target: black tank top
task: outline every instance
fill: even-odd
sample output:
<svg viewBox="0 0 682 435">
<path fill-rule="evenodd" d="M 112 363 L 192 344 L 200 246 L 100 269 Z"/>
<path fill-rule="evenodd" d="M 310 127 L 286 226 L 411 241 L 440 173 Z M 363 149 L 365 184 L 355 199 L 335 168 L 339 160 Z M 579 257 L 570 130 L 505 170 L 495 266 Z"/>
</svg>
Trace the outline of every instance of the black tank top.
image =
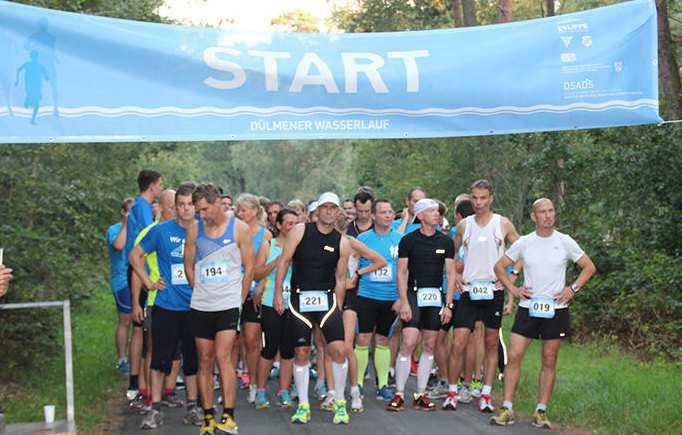
<svg viewBox="0 0 682 435">
<path fill-rule="evenodd" d="M 335 228 L 330 234 L 322 234 L 314 223 L 308 223 L 305 227 L 304 234 L 292 258 L 292 274 L 291 281 L 292 289 L 315 290 L 334 289 L 336 285 L 335 275 L 340 253 L 341 234 Z"/>
</svg>

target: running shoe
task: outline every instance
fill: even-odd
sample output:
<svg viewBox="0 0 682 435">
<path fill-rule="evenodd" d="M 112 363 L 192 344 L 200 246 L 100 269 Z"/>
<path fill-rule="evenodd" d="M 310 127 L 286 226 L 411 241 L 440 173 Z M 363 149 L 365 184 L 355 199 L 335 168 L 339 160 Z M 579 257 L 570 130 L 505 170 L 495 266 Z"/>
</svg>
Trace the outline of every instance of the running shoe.
<svg viewBox="0 0 682 435">
<path fill-rule="evenodd" d="M 249 388 L 249 392 L 247 398 L 248 403 L 252 403 L 253 404 L 255 402 L 257 393 L 257 389 L 256 385 L 250 385 Z"/>
<path fill-rule="evenodd" d="M 201 424 L 200 431 L 200 435 L 204 434 L 209 435 L 213 435 L 215 434 L 216 422 L 212 414 L 211 416 L 206 417 Z"/>
<path fill-rule="evenodd" d="M 464 383 L 458 391 L 458 400 L 459 402 L 467 404 L 472 402 L 473 398 L 469 387 L 465 385 Z"/>
<path fill-rule="evenodd" d="M 380 389 L 377 389 L 376 394 L 376 399 L 378 400 L 387 401 L 387 402 L 392 400 L 394 392 L 387 386 L 385 386 Z"/>
<path fill-rule="evenodd" d="M 431 402 L 424 392 L 420 394 L 414 394 L 413 408 L 418 410 L 425 411 L 436 411 L 436 405 L 432 402 Z"/>
<path fill-rule="evenodd" d="M 316 381 L 318 377 L 318 373 L 315 367 L 311 366 L 309 369 L 310 374 L 310 378 L 314 381 Z"/>
<path fill-rule="evenodd" d="M 124 375 L 128 375 L 130 370 L 129 363 L 126 359 L 119 361 L 116 366 L 116 367 L 120 374 Z"/>
<path fill-rule="evenodd" d="M 476 398 L 480 397 L 482 393 L 481 393 L 483 386 L 481 380 L 474 379 L 471 383 L 471 393 L 472 397 Z"/>
<path fill-rule="evenodd" d="M 448 386 L 446 381 L 440 380 L 433 384 L 430 392 L 427 387 L 427 397 L 431 400 L 435 400 L 442 399 L 446 397 L 448 393 Z"/>
<path fill-rule="evenodd" d="M 277 396 L 278 400 L 278 405 L 283 408 L 291 408 L 293 405 L 293 400 L 288 390 L 283 390 L 279 392 Z"/>
<path fill-rule="evenodd" d="M 145 404 L 145 398 L 141 393 L 137 393 L 132 400 L 130 400 L 128 405 L 130 409 L 139 410 L 143 408 Z"/>
<path fill-rule="evenodd" d="M 219 375 L 214 374 L 213 377 L 213 389 L 216 390 L 220 390 L 221 386 L 220 385 L 220 380 Z M 241 385 L 240 386 L 241 388 Z"/>
<path fill-rule="evenodd" d="M 269 401 L 267 399 L 265 391 L 258 391 L 256 392 L 255 401 L 255 408 L 258 409 L 265 409 L 269 407 L 270 405 Z"/>
<path fill-rule="evenodd" d="M 501 407 L 498 412 L 495 416 L 491 417 L 489 421 L 491 425 L 507 426 L 515 423 L 514 412 L 504 407 Z"/>
<path fill-rule="evenodd" d="M 394 372 L 392 373 L 389 371 L 388 383 L 387 384 L 389 388 L 396 388 L 396 383 L 395 374 Z"/>
<path fill-rule="evenodd" d="M 311 413 L 309 404 L 301 403 L 303 404 L 299 404 L 294 415 L 291 418 L 291 422 L 295 424 L 306 424 L 310 421 L 311 417 Z"/>
<path fill-rule="evenodd" d="M 162 402 L 161 400 L 162 405 L 171 408 L 180 408 L 184 406 L 184 401 L 179 398 L 174 391 L 170 393 L 163 393 L 162 396 Z"/>
<path fill-rule="evenodd" d="M 297 389 L 295 385 L 293 385 L 291 386 L 291 390 L 290 392 L 292 400 L 294 400 L 298 401 L 299 397 Z"/>
<path fill-rule="evenodd" d="M 356 413 L 362 413 L 364 410 L 363 405 L 362 396 L 360 392 L 354 394 L 351 393 L 351 412 Z"/>
<path fill-rule="evenodd" d="M 396 393 L 395 393 L 392 399 L 389 403 L 386 408 L 387 411 L 397 412 L 405 410 L 404 409 L 404 400 L 402 396 Z"/>
<path fill-rule="evenodd" d="M 453 392 L 448 392 L 446 397 L 445 400 L 442 405 L 442 409 L 445 410 L 455 411 L 457 406 L 458 397 L 457 393 Z"/>
<path fill-rule="evenodd" d="M 315 397 L 319 400 L 324 400 L 328 395 L 328 391 L 326 386 L 323 382 L 322 384 L 317 385 L 314 390 Z"/>
<path fill-rule="evenodd" d="M 179 374 L 176 379 L 176 390 L 184 390 L 186 387 L 184 381 L 184 380 Z"/>
<path fill-rule="evenodd" d="M 144 417 L 140 426 L 140 429 L 146 430 L 151 429 L 155 429 L 162 425 L 163 420 L 161 412 L 157 410 L 153 409 Z"/>
<path fill-rule="evenodd" d="M 320 405 L 320 408 L 325 411 L 331 412 L 335 411 L 334 410 L 335 399 L 333 395 L 327 395 Z"/>
<path fill-rule="evenodd" d="M 490 395 L 484 394 L 480 397 L 479 404 L 479 410 L 482 412 L 488 412 L 490 413 L 494 412 L 494 407 L 492 404 Z"/>
<path fill-rule="evenodd" d="M 280 367 L 272 365 L 274 366 L 271 369 L 268 377 L 272 380 L 278 378 L 279 374 L 279 368 Z"/>
<path fill-rule="evenodd" d="M 334 411 L 333 424 L 349 424 L 349 416 L 346 409 L 346 400 L 335 401 L 334 407 Z"/>
<path fill-rule="evenodd" d="M 221 433 L 225 433 L 234 435 L 238 434 L 238 427 L 232 417 L 227 413 L 223 413 L 222 416 L 221 421 L 215 423 L 216 432 Z"/>
<path fill-rule="evenodd" d="M 241 390 L 245 390 L 249 389 L 250 385 L 250 378 L 249 373 L 245 372 L 243 372 L 239 378 L 240 382 L 240 388 Z"/>
<path fill-rule="evenodd" d="M 360 394 L 360 396 L 363 400 L 365 398 L 364 387 L 360 385 L 358 385 L 359 390 Z"/>
<path fill-rule="evenodd" d="M 139 394 L 139 390 L 135 389 L 128 389 L 126 393 L 126 398 L 128 402 L 131 402 L 136 399 Z"/>
<path fill-rule="evenodd" d="M 532 425 L 538 428 L 552 429 L 552 425 L 548 419 L 545 411 L 541 410 L 536 410 L 533 416 L 533 420 Z"/>
<path fill-rule="evenodd" d="M 183 423 L 187 425 L 197 426 L 201 426 L 203 421 L 204 421 L 203 414 L 202 410 L 197 406 L 188 409 L 183 419 Z"/>
</svg>

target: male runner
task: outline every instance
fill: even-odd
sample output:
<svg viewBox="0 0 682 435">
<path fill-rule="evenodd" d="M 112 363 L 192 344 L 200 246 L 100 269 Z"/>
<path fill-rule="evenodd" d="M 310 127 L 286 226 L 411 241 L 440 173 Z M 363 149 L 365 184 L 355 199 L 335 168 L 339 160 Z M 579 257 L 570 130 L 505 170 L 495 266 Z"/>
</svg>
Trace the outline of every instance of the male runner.
<svg viewBox="0 0 682 435">
<path fill-rule="evenodd" d="M 394 218 L 394 212 L 389 201 L 381 198 L 372 204 L 373 228 L 359 235 L 357 239 L 381 255 L 388 263 L 385 267 L 370 273 L 363 273 L 363 269 L 371 263 L 366 257 L 360 257 L 359 268 L 356 274 L 358 281 L 358 293 L 355 305 L 358 316 L 359 333 L 355 350 L 358 362 L 357 383 L 362 386 L 364 382 L 364 375 L 368 365 L 369 349 L 373 333 L 375 333 L 374 365 L 376 370 L 377 382 L 376 399 L 390 401 L 394 394 L 388 387 L 388 378 L 391 356 L 389 341 L 391 330 L 397 318 L 398 304 L 398 294 L 396 285 L 398 249 L 402 234 L 390 228 Z"/>
<path fill-rule="evenodd" d="M 347 235 L 357 238 L 359 234 L 372 229 L 373 225 L 372 214 L 373 198 L 368 192 L 363 191 L 356 194 L 353 200 L 355 211 L 356 209 L 356 217 L 348 226 L 346 231 Z"/>
<path fill-rule="evenodd" d="M 232 357 L 232 353 L 239 321 L 240 307 L 246 299 L 253 278 L 254 257 L 252 240 L 247 225 L 233 216 L 229 218 L 222 210 L 218 189 L 212 184 L 202 184 L 193 191 L 192 198 L 195 208 L 202 218 L 188 229 L 184 266 L 189 284 L 193 289 L 191 304 L 191 323 L 199 356 L 199 387 L 204 415 L 204 422 L 200 430 L 201 434 L 211 434 L 223 432 L 234 434 L 239 430 L 233 417 L 236 397 L 236 375 Z M 219 367 L 224 411 L 220 422 L 215 420 L 213 405 L 213 370 L 215 364 Z"/>
<path fill-rule="evenodd" d="M 425 198 L 426 194 L 425 190 L 420 187 L 413 187 L 408 192 L 405 199 L 405 208 L 403 209 L 401 218 L 393 221 L 392 228 L 403 234 L 407 234 L 420 228 L 420 220 L 416 216 L 414 209 L 415 206 L 418 201 Z"/>
<path fill-rule="evenodd" d="M 588 281 L 597 270 L 591 260 L 571 237 L 554 229 L 556 214 L 552 201 L 543 197 L 534 202 L 531 217 L 536 227 L 535 231 L 520 238 L 495 265 L 495 273 L 512 294 L 521 299 L 512 329 L 508 364 L 505 370 L 504 401 L 499 413 L 490 419 L 492 424 L 507 425 L 514 424 L 513 401 L 520 376 L 521 363 L 532 339 L 542 339 L 541 369 L 539 379 L 538 403 L 533 416 L 533 426 L 552 429 L 545 411 L 554 386 L 558 352 L 562 341 L 570 335 L 569 302 Z M 524 287 L 518 289 L 506 273 L 506 269 L 519 259 L 523 259 Z M 566 271 L 569 260 L 578 264 L 583 269 L 571 286 L 566 286 Z"/>
<path fill-rule="evenodd" d="M 293 317 L 292 332 L 295 344 L 294 378 L 299 397 L 299 405 L 296 412 L 292 417 L 292 422 L 304 424 L 310 422 L 310 409 L 308 397 L 310 345 L 311 333 L 315 323 L 319 326 L 328 344 L 326 350 L 332 358 L 332 369 L 336 393 L 336 400 L 333 420 L 334 424 L 347 424 L 349 420 L 344 395 L 348 366 L 345 354 L 343 322 L 339 304 L 344 298 L 348 260 L 351 248 L 349 242 L 334 228 L 340 208 L 340 201 L 337 195 L 331 192 L 325 192 L 318 198 L 318 223 L 298 224 L 290 233 L 287 239 L 276 270 L 275 298 L 274 303 L 276 311 L 280 314 L 284 313 L 283 284 L 289 265 L 292 264 L 290 310 Z"/>
<path fill-rule="evenodd" d="M 152 336 L 151 386 L 152 408 L 141 423 L 141 429 L 155 429 L 162 424 L 161 402 L 164 377 L 170 374 L 174 358 L 180 342 L 183 356 L 183 368 L 187 390 L 187 410 L 192 412 L 197 405 L 196 373 L 197 369 L 197 352 L 189 326 L 189 314 L 192 291 L 183 272 L 183 252 L 187 230 L 194 222 L 194 207 L 192 203 L 191 189 L 187 186 L 181 186 L 175 194 L 176 218 L 154 226 L 132 251 L 129 258 L 131 266 L 146 288 L 150 290 L 161 290 L 155 298 L 153 311 Z M 160 276 L 157 282 L 152 281 L 145 267 L 145 254 L 156 252 Z"/>
<path fill-rule="evenodd" d="M 452 316 L 453 305 L 452 301 L 455 285 L 454 245 L 451 239 L 435 229 L 439 218 L 437 201 L 425 198 L 418 201 L 414 207 L 414 219 L 418 218 L 422 221 L 419 230 L 411 232 L 402 238 L 399 245 L 397 285 L 400 297 L 400 316 L 403 322 L 401 349 L 396 361 L 396 393 L 386 409 L 390 411 L 400 411 L 404 409 L 404 390 L 410 370 L 410 358 L 417 345 L 421 331 L 423 347 L 417 370 L 417 393 L 414 397 L 413 408 L 424 411 L 433 411 L 437 407 L 428 399 L 425 392 L 433 363 L 435 342 L 441 325 L 449 322 Z M 442 300 L 442 279 L 444 270 L 446 274 L 447 290 L 444 304 Z"/>
<path fill-rule="evenodd" d="M 118 357 L 117 369 L 123 374 L 128 375 L 130 370 L 127 354 L 128 335 L 131 323 L 131 313 L 132 309 L 131 298 L 131 291 L 128 286 L 127 273 L 127 260 L 124 256 L 127 228 L 127 218 L 129 210 L 132 206 L 133 198 L 126 198 L 123 202 L 119 211 L 119 222 L 109 227 L 107 231 L 107 239 L 110 267 L 110 286 L 115 300 L 118 313 L 118 323 L 115 332 L 115 341 Z"/>
<path fill-rule="evenodd" d="M 154 222 L 154 216 L 152 208 L 152 204 L 164 188 L 161 173 L 153 170 L 144 169 L 138 173 L 137 181 L 140 194 L 136 197 L 135 201 L 128 214 L 126 229 L 126 241 L 124 255 L 127 263 L 134 246 L 134 241 L 142 230 Z M 138 393 L 139 387 L 139 373 L 141 365 L 141 358 L 143 343 L 143 332 L 141 323 L 133 321 L 133 332 L 130 345 L 130 372 L 129 387 L 126 395 L 129 401 L 134 400 Z M 128 288 L 132 289 L 133 285 L 132 280 L 137 279 L 134 275 L 131 267 L 128 267 Z M 146 299 L 146 295 L 143 291 L 140 298 Z"/>
<path fill-rule="evenodd" d="M 455 314 L 452 353 L 453 362 L 448 373 L 449 377 L 448 396 L 444 405 L 445 409 L 456 410 L 457 398 L 457 380 L 463 368 L 465 350 L 477 320 L 481 320 L 485 326 L 485 357 L 484 384 L 479 402 L 479 411 L 492 413 L 494 409 L 491 400 L 492 387 L 497 369 L 499 332 L 504 308 L 504 289 L 497 279 L 492 268 L 504 252 L 506 241 L 515 242 L 519 236 L 514 226 L 509 219 L 492 212 L 491 208 L 494 198 L 492 185 L 486 180 L 478 180 L 471 186 L 471 198 L 475 214 L 466 218 L 458 224 L 455 239 L 455 248 L 463 247 L 463 272 L 458 285 L 463 292 Z"/>
</svg>

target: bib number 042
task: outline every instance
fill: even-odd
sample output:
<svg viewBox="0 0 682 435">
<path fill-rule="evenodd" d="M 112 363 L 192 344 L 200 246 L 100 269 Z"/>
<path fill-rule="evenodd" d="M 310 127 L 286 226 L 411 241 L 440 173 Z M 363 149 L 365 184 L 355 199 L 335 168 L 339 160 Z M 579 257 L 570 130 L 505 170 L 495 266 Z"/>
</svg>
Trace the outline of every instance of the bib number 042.
<svg viewBox="0 0 682 435">
<path fill-rule="evenodd" d="M 476 281 L 470 284 L 469 291 L 470 300 L 475 301 L 490 300 L 494 300 L 494 288 L 492 282 L 484 281 Z"/>
</svg>

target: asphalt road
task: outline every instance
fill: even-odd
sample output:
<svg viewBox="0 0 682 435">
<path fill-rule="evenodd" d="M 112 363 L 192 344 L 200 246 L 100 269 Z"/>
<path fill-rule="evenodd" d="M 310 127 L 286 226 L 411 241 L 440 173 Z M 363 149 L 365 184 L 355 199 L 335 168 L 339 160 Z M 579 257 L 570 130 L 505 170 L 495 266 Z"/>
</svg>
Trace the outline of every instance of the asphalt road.
<svg viewBox="0 0 682 435">
<path fill-rule="evenodd" d="M 374 395 L 373 381 L 367 381 L 366 386 L 367 395 L 364 400 L 364 413 L 351 415 L 350 425 L 334 425 L 331 421 L 333 415 L 318 408 L 320 403 L 311 396 L 312 421 L 306 425 L 292 425 L 289 419 L 294 409 L 280 409 L 274 405 L 274 382 L 270 381 L 268 394 L 273 406 L 264 410 L 257 410 L 246 401 L 246 394 L 243 390 L 238 393 L 237 405 L 235 415 L 239 428 L 239 433 L 243 435 L 284 434 L 322 434 L 328 435 L 345 434 L 412 434 L 445 435 L 460 434 L 500 435 L 538 433 L 549 433 L 545 430 L 538 430 L 531 425 L 529 417 L 518 418 L 514 425 L 506 427 L 491 426 L 488 422 L 491 414 L 480 413 L 477 408 L 477 402 L 459 405 L 456 411 L 447 411 L 423 412 L 406 407 L 405 411 L 397 413 L 385 411 L 386 402 L 375 400 Z M 198 427 L 183 426 L 182 419 L 186 410 L 163 408 L 164 420 L 163 426 L 157 429 L 143 431 L 138 428 L 143 417 L 126 409 L 126 405 L 122 399 L 121 403 L 123 422 L 119 434 L 143 434 L 147 435 L 160 434 L 198 434 Z M 408 395 L 414 390 L 415 381 L 412 377 L 408 384 Z"/>
</svg>

